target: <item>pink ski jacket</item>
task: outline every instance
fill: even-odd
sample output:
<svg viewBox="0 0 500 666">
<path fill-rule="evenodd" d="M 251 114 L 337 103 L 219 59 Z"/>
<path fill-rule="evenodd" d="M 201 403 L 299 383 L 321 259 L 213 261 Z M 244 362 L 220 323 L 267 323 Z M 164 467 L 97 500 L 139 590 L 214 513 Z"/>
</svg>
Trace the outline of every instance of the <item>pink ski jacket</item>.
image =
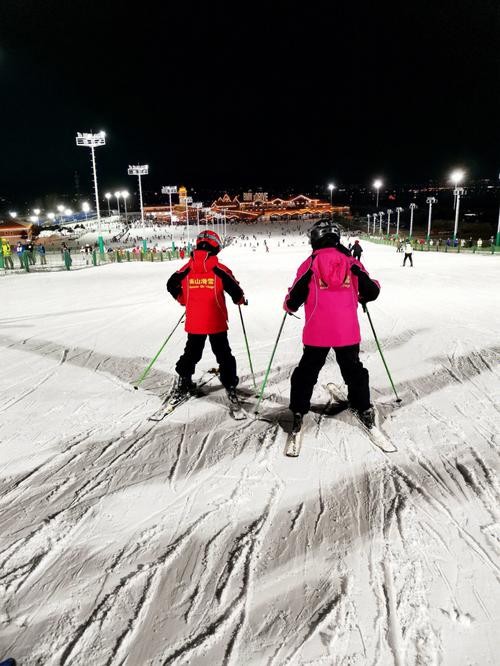
<svg viewBox="0 0 500 666">
<path fill-rule="evenodd" d="M 370 279 L 366 270 L 359 260 L 353 258 L 332 247 L 317 250 L 301 264 L 297 272 L 296 278 L 285 299 L 284 309 L 289 312 L 295 311 L 303 301 L 305 308 L 305 322 L 302 338 L 304 345 L 323 347 L 340 347 L 359 344 L 361 338 L 357 312 L 358 303 L 361 297 L 366 302 L 377 297 L 380 286 L 378 282 Z M 361 273 L 358 278 L 351 270 L 352 265 L 358 266 Z M 360 293 L 359 286 L 360 281 L 367 286 L 366 294 Z"/>
</svg>

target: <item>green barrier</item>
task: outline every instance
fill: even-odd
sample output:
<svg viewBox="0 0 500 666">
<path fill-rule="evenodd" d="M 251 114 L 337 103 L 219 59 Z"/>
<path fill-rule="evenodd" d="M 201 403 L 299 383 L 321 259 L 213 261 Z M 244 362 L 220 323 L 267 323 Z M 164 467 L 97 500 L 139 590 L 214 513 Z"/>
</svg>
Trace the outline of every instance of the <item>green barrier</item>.
<svg viewBox="0 0 500 666">
<path fill-rule="evenodd" d="M 0 268 L 5 268 L 5 264 L 4 260 L 3 253 L 0 252 Z"/>
<path fill-rule="evenodd" d="M 130 262 L 131 260 L 130 251 L 127 250 L 126 253 L 127 261 Z"/>
<path fill-rule="evenodd" d="M 23 252 L 22 257 L 22 262 L 26 272 L 30 272 L 29 263 L 29 259 L 28 254 L 27 252 Z"/>
<path fill-rule="evenodd" d="M 68 250 L 65 250 L 64 253 L 64 263 L 67 271 L 68 270 L 69 271 L 71 267 L 72 263 L 72 261 L 70 253 Z"/>
</svg>

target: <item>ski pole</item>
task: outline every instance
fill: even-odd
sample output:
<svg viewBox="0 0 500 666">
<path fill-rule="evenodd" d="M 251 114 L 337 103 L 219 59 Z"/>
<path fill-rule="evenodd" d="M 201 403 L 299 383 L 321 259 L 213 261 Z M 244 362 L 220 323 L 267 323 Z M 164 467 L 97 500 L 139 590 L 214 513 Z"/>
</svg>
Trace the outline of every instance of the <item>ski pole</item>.
<svg viewBox="0 0 500 666">
<path fill-rule="evenodd" d="M 382 360 L 390 381 L 391 385 L 396 396 L 396 402 L 400 403 L 402 400 L 398 396 L 389 370 L 382 352 L 375 330 L 366 304 L 364 302 L 362 305 L 364 311 L 367 315 L 377 346 L 379 352 L 381 356 Z"/>
<path fill-rule="evenodd" d="M 244 322 L 241 307 L 241 305 L 238 305 L 240 317 L 246 345 L 247 352 L 249 360 L 250 370 L 251 370 L 254 387 L 256 390 L 257 388 L 254 373 L 251 357 L 247 338 Z"/>
<path fill-rule="evenodd" d="M 183 313 L 173 329 L 166 339 L 157 353 L 146 368 L 139 379 L 134 383 L 134 389 L 138 389 L 139 386 L 145 378 L 151 368 L 161 353 L 171 337 L 183 319 L 185 313 Z"/>
<path fill-rule="evenodd" d="M 266 371 L 261 390 L 256 407 L 254 413 L 257 414 L 263 395 L 272 363 L 281 333 L 288 313 L 285 312 L 278 334 L 272 353 L 270 361 Z"/>
</svg>

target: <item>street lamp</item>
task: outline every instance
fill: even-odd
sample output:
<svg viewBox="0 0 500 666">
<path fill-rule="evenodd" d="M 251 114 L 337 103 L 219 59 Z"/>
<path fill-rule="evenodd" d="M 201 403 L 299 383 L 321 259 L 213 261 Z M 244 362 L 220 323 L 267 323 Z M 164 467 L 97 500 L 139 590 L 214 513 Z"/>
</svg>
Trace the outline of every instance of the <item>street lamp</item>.
<svg viewBox="0 0 500 666">
<path fill-rule="evenodd" d="M 203 206 L 203 203 L 201 202 L 194 202 L 192 205 L 193 208 L 196 209 L 197 215 L 197 227 L 198 233 L 200 232 L 199 225 L 199 218 L 200 210 Z"/>
<path fill-rule="evenodd" d="M 379 215 L 379 234 L 382 235 L 382 230 L 383 216 L 386 214 L 382 211 L 380 211 L 378 215 Z"/>
<path fill-rule="evenodd" d="M 169 196 L 170 217 L 170 221 L 171 229 L 173 226 L 173 222 L 172 201 L 172 194 L 177 194 L 177 186 L 166 186 L 162 187 L 162 194 L 168 194 Z"/>
<path fill-rule="evenodd" d="M 91 152 L 94 182 L 95 198 L 95 204 L 97 216 L 98 236 L 99 250 L 102 256 L 104 252 L 104 244 L 101 229 L 101 223 L 98 190 L 95 157 L 95 148 L 101 146 L 105 145 L 105 133 L 102 131 L 96 134 L 88 133 L 77 133 L 76 142 L 77 146 L 89 147 Z"/>
<path fill-rule="evenodd" d="M 82 211 L 83 211 L 85 215 L 85 219 L 87 223 L 87 220 L 88 212 L 90 211 L 90 207 L 88 203 L 86 202 L 85 201 L 82 205 Z"/>
<path fill-rule="evenodd" d="M 58 204 L 57 209 L 59 213 L 59 218 L 60 216 L 59 223 L 61 224 L 63 220 L 63 215 L 65 208 L 63 205 L 59 205 Z"/>
<path fill-rule="evenodd" d="M 148 175 L 148 169 L 149 169 L 148 165 L 129 165 L 128 170 L 128 175 L 138 175 L 139 187 L 140 202 L 141 214 L 141 221 L 144 225 L 144 216 L 143 207 L 142 190 L 141 177 L 144 175 Z"/>
<path fill-rule="evenodd" d="M 118 217 L 118 221 L 120 218 L 120 212 L 119 199 L 121 195 L 121 193 L 120 191 L 116 191 L 114 194 L 117 200 L 117 205 Z"/>
<path fill-rule="evenodd" d="M 427 235 L 426 240 L 429 241 L 430 239 L 431 225 L 432 212 L 432 208 L 433 204 L 437 203 L 437 199 L 434 197 L 427 197 L 426 199 L 426 203 L 427 203 L 429 207 L 428 218 L 428 224 Z"/>
<path fill-rule="evenodd" d="M 450 179 L 453 183 L 455 187 L 453 193 L 456 198 L 455 215 L 455 219 L 453 237 L 453 242 L 454 244 L 457 237 L 458 224 L 460 201 L 460 196 L 465 193 L 465 189 L 462 187 L 458 187 L 458 185 L 463 179 L 465 175 L 463 171 L 459 169 L 452 171 Z"/>
<path fill-rule="evenodd" d="M 414 209 L 418 206 L 414 203 L 410 203 L 409 207 L 410 209 L 410 223 L 409 236 L 410 240 L 412 239 L 413 221 Z"/>
<path fill-rule="evenodd" d="M 332 196 L 333 190 L 334 190 L 336 186 L 334 184 L 330 183 L 328 186 L 328 188 L 330 192 L 330 204 L 332 207 Z"/>
<path fill-rule="evenodd" d="M 108 210 L 108 217 L 110 217 L 111 216 L 110 201 L 112 194 L 108 192 L 105 195 L 106 200 L 107 198 Z"/>
<path fill-rule="evenodd" d="M 187 242 L 187 246 L 189 250 L 189 219 L 188 204 L 192 204 L 193 202 L 193 198 L 189 196 L 185 196 L 186 217 L 186 224 Z"/>
<path fill-rule="evenodd" d="M 403 210 L 403 208 L 401 207 L 396 207 L 397 219 L 396 237 L 399 239 L 399 233 L 400 219 L 400 215 Z"/>
<path fill-rule="evenodd" d="M 127 207 L 127 199 L 129 196 L 129 192 L 127 191 L 123 191 L 122 190 L 121 195 L 124 201 L 125 220 L 125 224 L 128 224 Z"/>
<path fill-rule="evenodd" d="M 392 209 L 387 209 L 387 237 L 389 237 L 390 229 L 390 219 L 393 212 Z"/>
<path fill-rule="evenodd" d="M 383 183 L 382 182 L 380 179 L 376 179 L 373 184 L 373 186 L 376 190 L 377 191 L 376 198 L 376 207 L 378 210 L 379 202 L 379 191 Z"/>
</svg>

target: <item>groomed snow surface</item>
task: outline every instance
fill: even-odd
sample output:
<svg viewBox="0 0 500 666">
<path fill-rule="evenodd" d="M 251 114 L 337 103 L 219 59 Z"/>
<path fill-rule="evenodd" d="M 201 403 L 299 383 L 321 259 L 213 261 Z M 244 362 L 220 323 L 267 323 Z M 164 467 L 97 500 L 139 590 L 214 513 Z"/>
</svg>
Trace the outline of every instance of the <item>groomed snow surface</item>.
<svg viewBox="0 0 500 666">
<path fill-rule="evenodd" d="M 0 283 L 2 293 L 0 403 L 0 658 L 15 657 L 20 665 L 77 664 L 267 665 L 480 666 L 499 664 L 499 485 L 496 474 L 499 451 L 499 258 L 492 256 L 415 253 L 415 268 L 401 268 L 402 256 L 391 247 L 363 243 L 365 267 L 383 284 L 380 297 L 369 309 L 402 402 L 398 408 L 366 318 L 361 311 L 362 353 L 385 435 L 398 446 L 398 453 L 383 454 L 347 411 L 331 418 L 320 413 L 328 397 L 323 385 L 332 381 L 344 390 L 338 368 L 331 358 L 322 372 L 313 397 L 315 408 L 306 418 L 302 453 L 297 460 L 282 455 L 291 419 L 287 409 L 290 373 L 300 358 L 303 320 L 287 317 L 260 412 L 268 420 L 231 420 L 217 377 L 206 384 L 207 397 L 189 401 L 162 422 L 149 421 L 174 381 L 174 365 L 183 348 L 186 333 L 179 327 L 138 392 L 132 386 L 183 312 L 164 289 L 167 278 L 182 262 L 113 264 L 82 271 L 6 276 Z M 251 238 L 226 248 L 219 258 L 235 272 L 250 302 L 243 310 L 258 385 L 262 382 L 283 315 L 282 300 L 309 248 L 303 235 L 268 237 L 269 253 L 251 237 L 253 227 L 241 227 Z M 230 305 L 230 339 L 250 415 L 256 403 L 237 306 Z M 195 378 L 217 365 L 208 344 Z"/>
</svg>

